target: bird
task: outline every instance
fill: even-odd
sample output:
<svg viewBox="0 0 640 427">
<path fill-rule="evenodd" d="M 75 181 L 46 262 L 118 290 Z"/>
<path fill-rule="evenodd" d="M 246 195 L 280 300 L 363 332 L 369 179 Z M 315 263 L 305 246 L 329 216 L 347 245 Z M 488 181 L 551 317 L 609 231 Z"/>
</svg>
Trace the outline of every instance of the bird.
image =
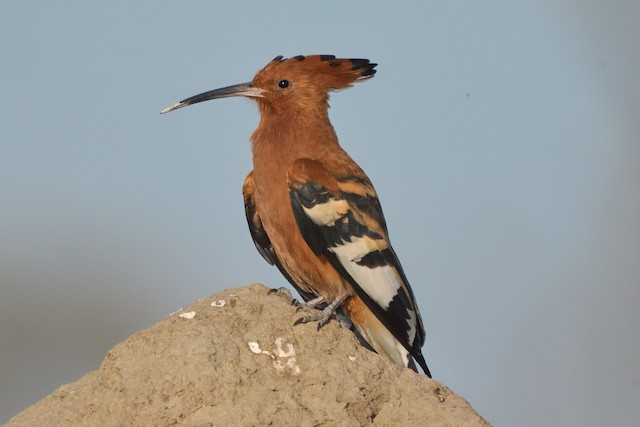
<svg viewBox="0 0 640 427">
<path fill-rule="evenodd" d="M 412 289 L 389 239 L 389 233 L 378 196 L 369 178 L 340 145 L 328 114 L 330 92 L 349 88 L 355 83 L 371 79 L 376 73 L 377 64 L 366 59 L 338 58 L 334 55 L 299 55 L 288 58 L 277 56 L 259 71 L 251 81 L 205 92 L 185 99 L 161 111 L 165 113 L 204 101 L 230 97 L 247 97 L 257 102 L 260 114 L 259 125 L 250 138 L 253 166 L 243 185 L 245 212 L 252 238 L 258 251 L 269 264 L 276 266 L 305 302 L 298 306 L 303 314 L 294 324 L 317 321 L 318 330 L 337 315 L 346 316 L 362 339 L 378 353 L 386 356 L 397 364 L 417 371 L 416 361 L 427 376 L 431 374 L 421 350 L 425 341 L 423 321 Z"/>
</svg>

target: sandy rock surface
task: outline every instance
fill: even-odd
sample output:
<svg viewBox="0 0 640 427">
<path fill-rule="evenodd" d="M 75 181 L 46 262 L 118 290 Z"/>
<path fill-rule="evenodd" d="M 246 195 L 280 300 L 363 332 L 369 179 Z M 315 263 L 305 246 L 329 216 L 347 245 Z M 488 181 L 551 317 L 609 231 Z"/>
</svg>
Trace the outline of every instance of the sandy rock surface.
<svg viewBox="0 0 640 427">
<path fill-rule="evenodd" d="M 100 368 L 87 374 L 74 383 L 63 386 L 10 420 L 6 426 L 242 426 L 318 426 L 398 425 L 409 426 L 469 426 L 488 425 L 463 398 L 456 395 L 445 386 L 407 369 L 403 369 L 361 346 L 349 330 L 332 321 L 318 332 L 315 324 L 292 326 L 296 311 L 280 297 L 266 294 L 268 289 L 260 284 L 247 287 L 229 289 L 172 314 L 151 327 L 136 333 L 109 351 Z"/>
</svg>

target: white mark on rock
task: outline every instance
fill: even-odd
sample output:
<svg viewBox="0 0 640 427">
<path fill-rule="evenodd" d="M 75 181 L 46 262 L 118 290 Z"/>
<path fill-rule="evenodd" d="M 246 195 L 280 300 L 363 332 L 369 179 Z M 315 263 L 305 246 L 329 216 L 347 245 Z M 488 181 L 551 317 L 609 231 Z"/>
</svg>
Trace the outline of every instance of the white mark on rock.
<svg viewBox="0 0 640 427">
<path fill-rule="evenodd" d="M 180 312 L 184 309 L 182 308 L 179 309 L 175 311 L 170 313 L 169 316 L 171 316 Z"/>
<path fill-rule="evenodd" d="M 356 357 L 354 356 L 348 356 L 349 360 L 351 361 L 355 361 L 356 359 Z"/>
<path fill-rule="evenodd" d="M 209 304 L 213 307 L 223 307 L 225 304 L 226 303 L 225 300 L 216 300 L 218 301 L 214 301 Z"/>
<path fill-rule="evenodd" d="M 295 375 L 299 375 L 301 371 L 296 361 L 296 357 L 289 357 L 285 363 L 282 359 L 274 360 L 273 364 L 278 372 L 284 372 L 288 367 Z"/>
<path fill-rule="evenodd" d="M 192 319 L 195 317 L 196 313 L 195 311 L 192 311 L 190 312 L 181 313 L 179 316 L 179 317 L 188 319 Z"/>
<path fill-rule="evenodd" d="M 272 352 L 266 350 L 262 350 L 257 342 L 252 341 L 247 343 L 251 351 L 256 354 L 264 354 L 269 356 L 273 359 L 275 357 Z"/>
<path fill-rule="evenodd" d="M 275 351 L 277 356 L 282 358 L 287 357 L 292 357 L 296 355 L 293 345 L 290 343 L 285 343 L 285 342 L 283 338 L 278 337 L 275 341 L 276 349 Z M 286 351 L 282 348 L 284 344 L 286 344 L 287 349 Z"/>
<path fill-rule="evenodd" d="M 253 353 L 258 354 L 262 353 L 262 351 L 258 343 L 253 341 L 247 342 L 250 349 Z"/>
<path fill-rule="evenodd" d="M 262 350 L 257 342 L 252 341 L 247 343 L 250 349 L 254 354 L 264 354 L 272 358 L 274 368 L 279 372 L 283 372 L 289 368 L 295 375 L 299 375 L 301 371 L 297 363 L 295 355 L 295 350 L 292 344 L 287 342 L 283 338 L 279 337 L 274 340 L 275 347 L 273 351 Z"/>
</svg>

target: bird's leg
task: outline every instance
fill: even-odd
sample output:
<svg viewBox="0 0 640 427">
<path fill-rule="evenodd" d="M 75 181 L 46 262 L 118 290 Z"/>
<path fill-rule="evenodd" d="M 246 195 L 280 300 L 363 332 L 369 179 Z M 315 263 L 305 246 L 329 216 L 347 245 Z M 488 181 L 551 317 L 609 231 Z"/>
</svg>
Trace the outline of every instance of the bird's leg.
<svg viewBox="0 0 640 427">
<path fill-rule="evenodd" d="M 318 297 L 303 303 L 299 304 L 296 309 L 296 311 L 300 311 L 303 310 L 308 311 L 312 311 L 320 304 L 324 303 L 325 301 L 324 297 Z"/>
<path fill-rule="evenodd" d="M 301 304 L 297 299 L 293 298 L 292 294 L 291 294 L 290 290 L 284 287 L 279 287 L 281 288 L 271 289 L 268 291 L 268 295 L 274 294 L 283 298 L 288 301 L 291 305 L 298 306 L 298 308 Z"/>
<path fill-rule="evenodd" d="M 318 321 L 317 329 L 319 330 L 321 327 L 328 323 L 332 315 L 334 315 L 337 309 L 348 296 L 344 295 L 338 297 L 332 302 L 325 307 L 325 308 L 321 310 L 313 308 L 306 309 L 306 314 L 302 317 L 298 319 L 294 322 L 294 326 L 301 323 L 305 323 L 313 321 Z M 314 299 L 309 302 L 314 301 L 318 299 L 319 298 Z"/>
</svg>

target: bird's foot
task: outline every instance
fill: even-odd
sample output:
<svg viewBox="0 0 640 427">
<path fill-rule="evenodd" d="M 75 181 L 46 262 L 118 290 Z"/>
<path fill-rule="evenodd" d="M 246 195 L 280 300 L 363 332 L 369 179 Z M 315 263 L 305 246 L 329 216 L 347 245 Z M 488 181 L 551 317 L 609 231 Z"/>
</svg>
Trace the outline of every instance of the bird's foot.
<svg viewBox="0 0 640 427">
<path fill-rule="evenodd" d="M 296 311 L 311 311 L 315 310 L 317 306 L 322 304 L 326 302 L 324 298 L 325 297 L 318 297 L 313 299 L 312 299 L 304 303 L 299 304 L 296 309 Z"/>
<path fill-rule="evenodd" d="M 295 321 L 294 326 L 302 323 L 306 323 L 314 321 L 318 321 L 317 328 L 319 330 L 323 326 L 328 323 L 331 317 L 335 315 L 337 309 L 348 296 L 340 296 L 331 303 L 322 309 L 317 309 L 314 307 L 325 301 L 324 298 L 319 297 L 304 304 L 302 310 L 305 311 L 305 315 Z M 311 303 L 315 303 L 311 307 L 307 306 Z"/>
<path fill-rule="evenodd" d="M 283 298 L 292 305 L 299 307 L 302 305 L 297 299 L 293 298 L 292 294 L 291 294 L 290 290 L 284 287 L 279 287 L 281 288 L 271 289 L 268 291 L 268 295 L 270 295 L 274 294 L 282 298 Z"/>
</svg>

